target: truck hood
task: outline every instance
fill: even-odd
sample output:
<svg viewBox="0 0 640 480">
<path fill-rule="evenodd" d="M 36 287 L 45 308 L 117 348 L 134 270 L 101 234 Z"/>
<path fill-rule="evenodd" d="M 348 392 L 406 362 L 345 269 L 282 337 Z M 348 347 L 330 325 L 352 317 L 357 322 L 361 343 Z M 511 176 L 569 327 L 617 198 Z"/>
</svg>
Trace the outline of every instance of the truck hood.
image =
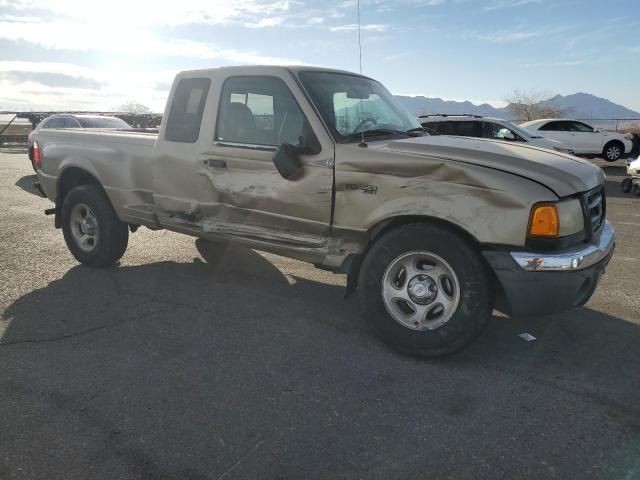
<svg viewBox="0 0 640 480">
<path fill-rule="evenodd" d="M 442 158 L 458 162 L 473 164 L 506 172 L 530 179 L 549 188 L 559 197 L 563 197 L 590 190 L 603 183 L 604 177 L 600 168 L 583 159 L 527 144 L 517 144 L 512 142 L 453 136 L 437 135 L 390 141 L 381 146 L 380 150 L 396 154 L 404 154 Z"/>
</svg>

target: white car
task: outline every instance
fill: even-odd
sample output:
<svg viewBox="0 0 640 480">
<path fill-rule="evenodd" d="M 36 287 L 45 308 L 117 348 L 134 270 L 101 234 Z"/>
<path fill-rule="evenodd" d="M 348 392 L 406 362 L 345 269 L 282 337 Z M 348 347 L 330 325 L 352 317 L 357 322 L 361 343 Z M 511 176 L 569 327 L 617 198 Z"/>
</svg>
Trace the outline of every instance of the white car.
<svg viewBox="0 0 640 480">
<path fill-rule="evenodd" d="M 418 120 L 427 131 L 444 135 L 451 135 L 493 139 L 526 143 L 543 148 L 551 149 L 565 153 L 573 154 L 571 148 L 562 142 L 546 138 L 535 132 L 530 131 L 506 120 L 476 115 L 453 115 L 441 114 L 439 115 L 425 115 L 418 117 Z"/>
<path fill-rule="evenodd" d="M 546 137 L 566 143 L 577 155 L 590 156 L 602 156 L 606 161 L 613 162 L 632 150 L 632 142 L 622 134 L 598 129 L 583 122 L 569 119 L 541 119 L 523 123 L 522 126 L 532 131 L 538 132 Z"/>
</svg>

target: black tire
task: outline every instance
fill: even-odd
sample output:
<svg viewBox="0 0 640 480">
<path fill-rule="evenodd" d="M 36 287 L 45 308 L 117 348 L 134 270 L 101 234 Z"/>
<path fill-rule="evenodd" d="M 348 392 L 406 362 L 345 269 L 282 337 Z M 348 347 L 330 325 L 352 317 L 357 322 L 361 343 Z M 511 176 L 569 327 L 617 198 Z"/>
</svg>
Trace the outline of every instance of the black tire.
<svg viewBox="0 0 640 480">
<path fill-rule="evenodd" d="M 480 253 L 471 242 L 451 229 L 431 224 L 410 224 L 391 231 L 375 242 L 365 257 L 360 273 L 358 286 L 361 305 L 368 326 L 382 341 L 402 353 L 427 357 L 441 356 L 453 353 L 470 343 L 486 325 L 493 309 L 494 293 L 492 278 Z M 389 265 L 406 252 L 423 251 L 433 253 L 448 262 L 459 281 L 459 302 L 448 322 L 431 330 L 414 330 L 395 320 L 388 311 L 382 293 L 383 279 Z"/>
<path fill-rule="evenodd" d="M 110 266 L 117 262 L 125 252 L 128 241 L 128 225 L 118 219 L 114 210 L 108 198 L 100 186 L 94 184 L 77 186 L 67 193 L 64 199 L 61 212 L 61 222 L 65 241 L 72 255 L 81 263 L 95 268 Z M 85 205 L 89 208 L 95 219 L 97 235 L 93 249 L 89 252 L 82 249 L 73 234 L 71 216 L 73 209 L 79 205 Z"/>
<path fill-rule="evenodd" d="M 634 184 L 632 187 L 631 192 L 633 195 L 640 196 L 640 184 Z"/>
<path fill-rule="evenodd" d="M 621 183 L 621 189 L 623 193 L 629 193 L 631 190 L 633 185 L 632 183 L 632 179 L 630 178 L 624 178 Z"/>
<path fill-rule="evenodd" d="M 602 155 L 603 159 L 608 162 L 614 162 L 621 158 L 624 153 L 624 146 L 621 142 L 617 141 L 611 141 L 605 145 Z"/>
</svg>

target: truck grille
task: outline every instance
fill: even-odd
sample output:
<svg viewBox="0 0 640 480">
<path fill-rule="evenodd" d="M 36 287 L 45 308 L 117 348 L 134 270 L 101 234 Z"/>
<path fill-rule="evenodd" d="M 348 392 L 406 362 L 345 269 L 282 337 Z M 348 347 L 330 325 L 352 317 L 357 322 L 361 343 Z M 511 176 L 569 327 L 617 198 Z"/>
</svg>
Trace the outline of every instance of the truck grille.
<svg viewBox="0 0 640 480">
<path fill-rule="evenodd" d="M 589 192 L 585 196 L 585 207 L 588 224 L 590 224 L 592 233 L 597 234 L 604 224 L 606 208 L 606 200 L 603 186 L 598 188 Z"/>
</svg>

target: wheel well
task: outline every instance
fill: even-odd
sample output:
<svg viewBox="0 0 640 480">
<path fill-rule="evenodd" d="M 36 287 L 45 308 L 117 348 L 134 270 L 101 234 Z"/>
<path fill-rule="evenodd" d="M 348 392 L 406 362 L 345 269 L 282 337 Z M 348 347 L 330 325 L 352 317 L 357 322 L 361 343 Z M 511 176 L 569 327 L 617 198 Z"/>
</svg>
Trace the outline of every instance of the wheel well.
<svg viewBox="0 0 640 480">
<path fill-rule="evenodd" d="M 448 229 L 460 235 L 468 240 L 474 245 L 480 247 L 480 242 L 468 232 L 457 225 L 445 220 L 434 217 L 426 216 L 417 216 L 402 216 L 396 217 L 382 221 L 372 227 L 369 231 L 369 243 L 367 249 L 378 239 L 383 235 L 390 231 L 405 225 L 416 223 L 428 223 L 438 225 Z"/>
<path fill-rule="evenodd" d="M 438 225 L 455 233 L 468 240 L 471 244 L 475 246 L 480 255 L 481 244 L 475 237 L 460 227 L 448 221 L 434 217 L 426 216 L 406 215 L 380 221 L 368 230 L 369 240 L 365 251 L 359 255 L 350 255 L 342 269 L 347 272 L 347 289 L 345 298 L 351 295 L 356 288 L 362 261 L 373 244 L 380 238 L 389 232 L 405 225 L 420 223 L 428 223 Z M 495 275 L 486 262 L 483 256 L 482 261 L 486 264 L 487 268 L 495 282 Z"/>
<path fill-rule="evenodd" d="M 624 154 L 624 144 L 622 141 L 618 140 L 610 140 L 610 141 L 606 143 L 604 149 L 608 148 L 610 145 L 615 144 L 616 144 L 622 147 L 622 148 Z"/>
<path fill-rule="evenodd" d="M 65 169 L 58 180 L 55 213 L 55 227 L 60 229 L 61 223 L 60 214 L 65 197 L 70 190 L 81 185 L 94 184 L 102 188 L 100 182 L 92 175 L 85 170 L 77 167 L 70 167 Z"/>
</svg>

